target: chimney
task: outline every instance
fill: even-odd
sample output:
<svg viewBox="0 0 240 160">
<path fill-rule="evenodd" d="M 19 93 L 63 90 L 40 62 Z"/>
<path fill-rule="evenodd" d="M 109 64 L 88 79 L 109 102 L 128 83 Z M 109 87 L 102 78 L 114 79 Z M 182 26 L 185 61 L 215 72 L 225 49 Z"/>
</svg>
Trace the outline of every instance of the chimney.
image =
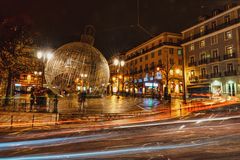
<svg viewBox="0 0 240 160">
<path fill-rule="evenodd" d="M 232 2 L 232 0 L 228 0 L 227 4 L 223 7 L 225 8 L 223 9 L 228 10 L 233 7 L 231 6 L 233 5 Z"/>
<path fill-rule="evenodd" d="M 202 22 L 206 20 L 207 18 L 207 16 L 199 16 L 198 18 L 198 22 Z"/>
</svg>

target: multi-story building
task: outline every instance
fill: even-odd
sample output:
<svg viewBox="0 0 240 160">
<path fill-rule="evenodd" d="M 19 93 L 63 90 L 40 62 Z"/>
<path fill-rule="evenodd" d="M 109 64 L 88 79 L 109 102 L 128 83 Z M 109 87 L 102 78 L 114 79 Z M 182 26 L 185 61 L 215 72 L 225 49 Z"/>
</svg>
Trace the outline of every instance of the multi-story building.
<svg viewBox="0 0 240 160">
<path fill-rule="evenodd" d="M 207 18 L 201 18 L 201 21 L 197 24 L 183 31 L 182 32 L 183 38 L 183 42 L 182 44 L 184 52 L 186 72 L 185 76 L 188 93 L 211 93 L 219 95 L 225 93 L 234 96 L 240 93 L 240 81 L 239 77 L 240 73 L 240 27 L 240 6 L 227 5 L 224 10 L 214 10 L 211 17 Z"/>
<path fill-rule="evenodd" d="M 182 49 L 180 45 L 181 39 L 181 34 L 165 32 L 141 44 L 126 52 L 125 55 L 124 77 L 122 77 L 124 82 L 123 85 L 123 91 L 135 94 L 147 95 L 148 94 L 163 94 L 164 88 L 168 82 L 168 87 L 169 93 L 182 93 Z"/>
</svg>

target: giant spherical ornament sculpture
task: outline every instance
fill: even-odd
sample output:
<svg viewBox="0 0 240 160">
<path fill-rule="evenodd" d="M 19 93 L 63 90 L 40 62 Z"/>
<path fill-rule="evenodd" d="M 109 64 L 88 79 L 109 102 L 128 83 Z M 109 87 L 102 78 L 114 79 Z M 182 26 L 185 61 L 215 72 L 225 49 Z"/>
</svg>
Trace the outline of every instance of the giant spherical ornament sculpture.
<svg viewBox="0 0 240 160">
<path fill-rule="evenodd" d="M 98 50 L 91 45 L 86 43 L 80 42 L 73 42 L 64 45 L 56 50 L 54 54 L 54 58 L 51 59 L 47 64 L 45 70 L 45 78 L 50 89 L 55 93 L 59 94 L 61 91 L 74 92 L 85 90 L 90 94 L 97 95 L 101 94 L 105 89 L 109 80 L 109 68 L 108 64 L 106 60 L 99 50 Z"/>
</svg>

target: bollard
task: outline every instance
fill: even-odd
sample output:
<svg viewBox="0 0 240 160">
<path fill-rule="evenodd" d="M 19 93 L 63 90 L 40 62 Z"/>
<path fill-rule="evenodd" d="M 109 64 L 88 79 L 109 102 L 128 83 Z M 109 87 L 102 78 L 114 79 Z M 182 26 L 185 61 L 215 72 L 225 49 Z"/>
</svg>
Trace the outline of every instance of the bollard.
<svg viewBox="0 0 240 160">
<path fill-rule="evenodd" d="M 32 120 L 32 129 L 34 125 L 34 118 L 35 118 L 33 113 Z"/>
<path fill-rule="evenodd" d="M 58 113 L 56 113 L 55 118 L 55 125 L 57 125 L 57 122 L 58 118 L 57 120 Z"/>
<path fill-rule="evenodd" d="M 13 115 L 11 115 L 11 130 L 13 126 L 12 127 L 13 123 Z"/>
<path fill-rule="evenodd" d="M 25 112 L 27 112 L 27 108 L 26 99 L 24 99 L 24 104 Z"/>
</svg>

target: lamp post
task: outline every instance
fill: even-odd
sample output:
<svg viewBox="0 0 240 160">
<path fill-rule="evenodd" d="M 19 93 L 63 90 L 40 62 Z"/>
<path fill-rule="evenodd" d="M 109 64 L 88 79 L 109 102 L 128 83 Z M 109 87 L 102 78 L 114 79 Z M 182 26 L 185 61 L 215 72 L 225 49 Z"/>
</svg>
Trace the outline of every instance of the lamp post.
<svg viewBox="0 0 240 160">
<path fill-rule="evenodd" d="M 187 104 L 186 95 L 186 90 L 187 92 L 186 88 L 186 84 L 185 69 L 185 65 L 186 61 L 184 60 L 186 60 L 184 56 L 183 50 L 180 50 L 182 57 L 182 69 L 183 83 L 183 103 L 186 104 Z"/>
<path fill-rule="evenodd" d="M 117 94 L 118 94 L 117 98 L 119 98 L 119 75 L 121 67 L 123 67 L 125 65 L 125 61 L 117 59 L 114 59 L 114 64 L 117 68 L 117 77 L 118 89 Z"/>
<path fill-rule="evenodd" d="M 43 89 L 44 79 L 44 77 L 45 73 L 44 75 L 45 71 L 44 73 L 45 67 L 45 63 L 53 57 L 53 53 L 49 51 L 38 51 L 37 54 L 37 58 L 42 60 L 42 75 L 41 73 L 42 77 L 42 80 L 41 85 Z"/>
<path fill-rule="evenodd" d="M 41 71 L 37 72 L 39 71 L 34 71 L 34 74 L 37 78 L 37 86 L 39 83 L 39 76 L 43 75 L 42 74 L 42 72 Z"/>
</svg>

